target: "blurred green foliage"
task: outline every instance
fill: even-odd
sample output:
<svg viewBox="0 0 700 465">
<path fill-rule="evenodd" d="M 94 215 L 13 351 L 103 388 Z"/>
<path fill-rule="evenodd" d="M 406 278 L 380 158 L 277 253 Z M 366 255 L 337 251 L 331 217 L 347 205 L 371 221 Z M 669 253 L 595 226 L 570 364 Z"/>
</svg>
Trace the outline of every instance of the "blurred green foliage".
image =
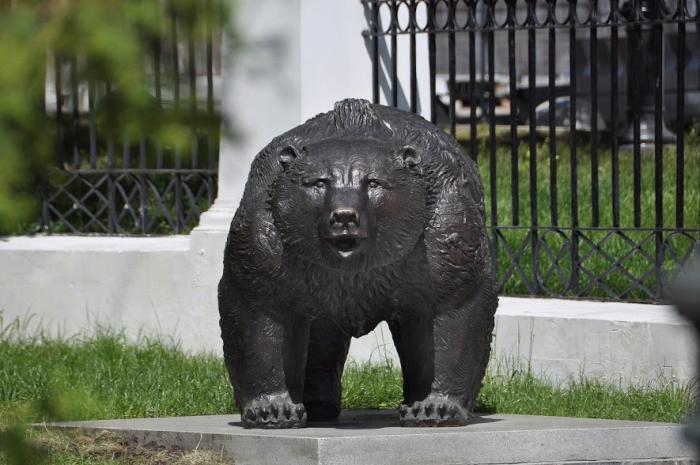
<svg viewBox="0 0 700 465">
<path fill-rule="evenodd" d="M 3 453 L 6 460 L 9 465 L 39 465 L 45 462 L 45 454 L 35 445 L 30 442 L 27 438 L 27 432 L 24 426 L 16 425 L 4 430 L 0 430 L 0 453 Z"/>
<path fill-rule="evenodd" d="M 193 115 L 164 110 L 156 105 L 153 95 L 153 77 L 149 75 L 149 52 L 172 33 L 173 18 L 177 18 L 177 32 L 198 41 L 204 41 L 212 27 L 230 34 L 227 28 L 230 2 L 223 0 L 0 0 L 0 235 L 27 230 L 25 225 L 38 219 L 40 203 L 39 188 L 47 177 L 47 168 L 57 161 L 56 118 L 48 112 L 47 98 L 54 84 L 47 76 L 47 70 L 53 70 L 56 57 L 76 61 L 77 82 L 86 83 L 111 83 L 112 93 L 97 104 L 98 126 L 127 137 L 148 134 L 149 138 L 167 147 L 187 146 L 191 132 L 189 128 Z"/>
</svg>

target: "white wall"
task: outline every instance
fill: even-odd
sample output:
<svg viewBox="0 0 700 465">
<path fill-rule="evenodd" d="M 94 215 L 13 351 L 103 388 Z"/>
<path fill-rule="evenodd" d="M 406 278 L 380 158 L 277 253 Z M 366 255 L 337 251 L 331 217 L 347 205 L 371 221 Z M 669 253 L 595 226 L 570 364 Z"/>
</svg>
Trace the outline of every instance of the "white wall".
<svg viewBox="0 0 700 465">
<path fill-rule="evenodd" d="M 694 377 L 696 369 L 696 335 L 691 325 L 670 306 L 631 303 L 576 301 L 553 299 L 526 299 L 502 298 L 497 320 L 493 347 L 496 358 L 507 365 L 514 363 L 521 366 L 530 366 L 534 372 L 556 380 L 584 377 L 606 380 L 614 383 L 643 385 L 649 383 L 655 384 L 675 380 L 688 381 Z"/>
<path fill-rule="evenodd" d="M 696 336 L 693 327 L 670 306 L 644 304 L 551 299 L 500 297 L 492 345 L 492 361 L 489 368 L 493 373 L 508 375 L 514 370 L 531 370 L 539 376 L 555 383 L 584 378 L 597 379 L 624 386 L 633 385 L 658 385 L 672 381 L 689 382 L 694 379 L 697 365 Z M 349 355 L 358 360 L 382 361 L 389 359 L 398 364 L 398 358 L 387 325 L 383 323 L 370 335 L 354 342 Z"/>
<path fill-rule="evenodd" d="M 99 325 L 124 330 L 129 338 L 136 340 L 141 336 L 153 336 L 180 342 L 182 348 L 190 352 L 222 353 L 216 296 L 216 287 L 222 271 L 220 242 L 198 232 L 194 235 L 159 238 L 62 237 L 16 238 L 0 241 L 0 309 L 5 326 L 16 320 L 27 321 L 25 333 L 41 331 L 54 335 L 91 334 Z M 695 367 L 695 337 L 692 327 L 667 306 L 501 297 L 497 315 L 493 347 L 494 359 L 503 371 L 530 366 L 534 372 L 556 382 L 581 376 L 598 378 L 617 383 L 643 385 L 673 379 L 684 382 L 692 379 Z M 372 333 L 352 343 L 350 357 L 359 361 L 398 361 L 390 333 L 384 323 Z"/>
<path fill-rule="evenodd" d="M 138 339 L 139 335 L 152 336 L 180 342 L 187 351 L 221 352 L 216 301 L 216 284 L 221 273 L 220 256 L 212 256 L 204 249 L 192 250 L 187 235 L 154 239 L 146 238 L 56 237 L 14 238 L 0 241 L 0 313 L 5 327 L 15 321 L 25 322 L 25 334 L 44 332 L 51 335 L 68 337 L 77 334 L 90 334 L 100 326 L 124 330 L 131 339 Z"/>
</svg>

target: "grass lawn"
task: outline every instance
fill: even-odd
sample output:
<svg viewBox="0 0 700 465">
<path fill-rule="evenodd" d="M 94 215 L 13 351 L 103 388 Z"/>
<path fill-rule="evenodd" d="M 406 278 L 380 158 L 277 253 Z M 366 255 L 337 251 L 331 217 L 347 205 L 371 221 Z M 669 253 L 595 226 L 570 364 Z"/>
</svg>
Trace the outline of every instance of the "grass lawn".
<svg viewBox="0 0 700 465">
<path fill-rule="evenodd" d="M 554 164 L 550 158 L 549 138 L 538 135 L 535 162 L 536 224 L 542 227 L 555 226 L 562 228 L 568 237 L 552 232 L 539 235 L 553 249 L 550 256 L 541 248 L 538 254 L 538 267 L 543 286 L 541 292 L 545 294 L 610 298 L 619 297 L 630 300 L 655 300 L 656 276 L 654 272 L 655 240 L 653 231 L 626 231 L 609 237 L 606 231 L 585 230 L 579 244 L 581 267 L 578 292 L 568 287 L 571 276 L 570 231 L 573 221 L 571 201 L 574 190 L 571 180 L 571 137 L 567 134 L 557 136 Z M 517 170 L 512 169 L 510 131 L 499 128 L 496 137 L 495 177 L 496 185 L 495 194 L 491 189 L 491 162 L 487 127 L 480 126 L 478 132 L 478 148 L 477 161 L 485 187 L 487 219 L 491 224 L 491 197 L 496 196 L 496 223 L 500 226 L 520 226 L 526 228 L 503 231 L 498 256 L 499 275 L 503 275 L 514 263 L 502 245 L 507 244 L 513 251 L 523 244 L 524 252 L 519 262 L 523 274 L 515 272 L 504 282 L 503 294 L 530 294 L 525 279 L 532 285 L 534 261 L 528 227 L 532 224 L 530 177 L 531 157 L 527 134 L 519 136 Z M 581 228 L 594 228 L 592 174 L 597 171 L 599 214 L 597 228 L 613 228 L 613 202 L 612 157 L 609 142 L 602 140 L 598 143 L 598 170 L 592 169 L 590 137 L 581 134 L 576 136 L 577 150 L 577 171 L 578 223 Z M 684 256 L 692 245 L 700 240 L 700 127 L 696 126 L 685 135 L 683 228 L 694 229 L 686 234 L 664 235 L 666 241 L 663 264 L 666 272 L 675 269 L 677 259 Z M 634 228 L 634 158 L 631 150 L 620 149 L 619 156 L 619 228 Z M 655 157 L 653 151 L 641 153 L 640 190 L 640 226 L 647 229 L 655 227 Z M 663 228 L 676 229 L 677 157 L 675 145 L 663 148 Z M 468 154 L 470 145 L 468 128 L 459 128 L 457 136 Z M 516 183 L 518 200 L 514 205 L 512 186 Z M 551 183 L 550 170 L 553 166 L 557 183 Z M 513 215 L 515 204 L 520 211 L 516 223 Z M 563 273 L 557 273 L 551 265 L 556 262 Z M 554 219 L 552 204 L 553 199 L 558 213 Z M 619 259 L 622 263 L 618 268 L 612 264 Z M 517 172 L 517 184 L 512 174 Z M 642 244 L 637 249 L 633 242 Z"/>
<path fill-rule="evenodd" d="M 20 444 L 21 429 L 13 429 L 12 425 L 51 419 L 69 420 L 186 415 L 219 414 L 234 412 L 232 397 L 222 360 L 215 356 L 185 354 L 173 347 L 154 341 L 128 345 L 121 336 L 105 335 L 90 339 L 66 341 L 15 342 L 0 339 L 0 430 L 5 430 L 0 443 Z M 568 386 L 554 387 L 526 372 L 514 370 L 503 375 L 487 377 L 478 402 L 478 411 L 489 412 L 573 416 L 675 422 L 681 421 L 691 409 L 692 391 L 690 387 L 671 384 L 657 388 L 623 390 L 618 387 L 593 381 L 573 380 Z M 95 465 L 106 463 L 140 464 L 170 463 L 186 465 L 227 463 L 216 456 L 199 453 L 193 455 L 183 451 L 145 449 L 131 445 L 128 438 L 112 435 L 96 437 L 33 430 L 28 433 L 31 440 L 47 451 L 47 464 Z M 390 365 L 350 365 L 345 371 L 343 400 L 344 408 L 396 408 L 401 400 L 401 375 L 399 369 Z M 0 454 L 0 465 L 14 465 L 21 462 L 9 461 Z M 156 460 L 157 453 L 168 457 L 164 463 Z"/>
</svg>

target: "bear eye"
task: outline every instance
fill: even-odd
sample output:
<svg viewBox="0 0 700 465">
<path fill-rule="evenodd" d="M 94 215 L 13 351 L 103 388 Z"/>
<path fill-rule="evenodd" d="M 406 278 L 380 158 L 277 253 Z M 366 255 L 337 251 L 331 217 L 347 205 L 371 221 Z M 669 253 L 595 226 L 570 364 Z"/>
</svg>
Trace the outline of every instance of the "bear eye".
<svg viewBox="0 0 700 465">
<path fill-rule="evenodd" d="M 326 188 L 328 185 L 328 181 L 329 180 L 320 178 L 321 179 L 314 179 L 307 181 L 303 182 L 304 186 L 322 189 Z"/>
</svg>

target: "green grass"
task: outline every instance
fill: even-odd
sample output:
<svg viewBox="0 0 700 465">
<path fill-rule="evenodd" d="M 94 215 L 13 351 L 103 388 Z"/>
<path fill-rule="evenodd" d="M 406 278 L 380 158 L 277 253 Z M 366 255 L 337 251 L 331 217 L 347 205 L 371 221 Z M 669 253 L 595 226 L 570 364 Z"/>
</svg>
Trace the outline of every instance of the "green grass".
<svg viewBox="0 0 700 465">
<path fill-rule="evenodd" d="M 233 405 L 230 387 L 220 358 L 209 355 L 187 355 L 159 341 L 144 341 L 141 345 L 126 344 L 121 336 L 107 335 L 91 339 L 77 340 L 70 342 L 47 340 L 40 343 L 2 341 L 0 347 L 0 423 L 6 422 L 10 413 L 20 411 L 27 413 L 31 419 L 37 419 L 37 413 L 31 410 L 38 404 L 45 406 L 56 416 L 67 419 L 142 417 L 184 415 L 219 414 L 232 411 Z"/>
<path fill-rule="evenodd" d="M 0 424 L 8 425 L 20 418 L 30 421 L 41 420 L 45 416 L 67 419 L 144 417 L 182 415 L 223 414 L 235 410 L 230 389 L 221 358 L 208 355 L 187 355 L 177 349 L 156 341 L 147 341 L 137 345 L 126 343 L 122 336 L 104 335 L 97 338 L 71 341 L 15 342 L 4 340 L 0 345 Z M 555 387 L 525 371 L 509 370 L 506 374 L 487 376 L 477 408 L 490 412 L 577 416 L 677 422 L 682 420 L 691 407 L 691 391 L 689 387 L 669 383 L 655 388 L 625 389 L 596 381 L 574 380 L 566 386 Z M 401 371 L 390 364 L 372 365 L 349 364 L 345 372 L 343 402 L 345 408 L 396 408 L 401 402 Z"/>
<path fill-rule="evenodd" d="M 232 413 L 235 409 L 222 358 L 210 355 L 187 355 L 173 346 L 154 340 L 145 340 L 138 344 L 128 343 L 122 335 L 104 334 L 91 338 L 77 338 L 66 341 L 39 339 L 17 340 L 0 334 L 0 465 L 38 464 L 71 465 L 104 465 L 108 464 L 139 465 L 166 463 L 177 465 L 224 465 L 229 463 L 212 453 L 158 448 L 133 444 L 128 437 L 116 434 L 63 432 L 35 429 L 26 431 L 22 424 L 44 421 L 215 414 Z M 482 412 L 590 417 L 672 422 L 681 422 L 692 408 L 693 390 L 691 386 L 668 383 L 646 388 L 628 388 L 587 380 L 573 380 L 568 384 L 555 386 L 527 371 L 511 369 L 486 376 L 476 409 Z M 402 378 L 400 370 L 391 364 L 350 364 L 346 368 L 343 380 L 343 407 L 349 409 L 399 407 L 402 396 Z M 4 456 L 3 450 L 15 453 L 17 457 Z"/>
<path fill-rule="evenodd" d="M 522 372 L 504 376 L 487 376 L 479 398 L 479 407 L 485 411 L 518 414 L 615 419 L 645 421 L 682 422 L 690 412 L 693 405 L 693 391 L 690 386 L 668 383 L 655 387 L 631 387 L 626 388 L 595 380 L 578 379 L 572 380 L 565 386 L 555 387 L 527 372 Z"/>
<path fill-rule="evenodd" d="M 537 256 L 539 273 L 543 280 L 542 294 L 571 295 L 606 298 L 620 297 L 630 300 L 655 300 L 656 276 L 653 272 L 656 251 L 654 233 L 648 230 L 625 232 L 627 239 L 621 235 L 608 236 L 605 231 L 583 231 L 584 237 L 579 240 L 579 255 L 582 267 L 576 292 L 570 286 L 572 262 L 570 232 L 565 237 L 553 232 L 539 236 L 552 248 L 551 256 L 541 247 Z M 573 225 L 571 167 L 571 137 L 565 134 L 557 137 L 557 148 L 554 163 L 550 160 L 549 139 L 538 135 L 535 162 L 536 221 L 539 226 L 558 226 L 567 229 Z M 527 137 L 519 137 L 517 180 L 518 201 L 514 204 L 510 133 L 499 129 L 496 139 L 495 171 L 496 175 L 496 217 L 498 226 L 528 226 L 532 224 L 530 182 L 531 156 Z M 662 265 L 667 273 L 675 270 L 678 258 L 686 254 L 694 242 L 700 241 L 700 128 L 696 127 L 687 133 L 685 139 L 685 153 L 683 227 L 696 230 L 684 235 L 663 235 L 667 242 Z M 577 169 L 578 225 L 584 229 L 596 226 L 593 220 L 593 195 L 590 139 L 577 134 Z M 612 204 L 612 157 L 609 142 L 602 140 L 598 144 L 598 192 L 599 210 L 598 227 L 609 228 L 614 226 Z M 635 229 L 634 206 L 634 158 L 631 150 L 619 150 L 619 227 Z M 524 244 L 524 252 L 519 262 L 524 276 L 532 284 L 534 260 L 528 229 L 504 230 L 497 258 L 501 275 L 514 263 L 503 245 L 507 244 L 514 251 Z M 640 196 L 641 228 L 652 228 L 656 225 L 655 206 L 655 157 L 653 152 L 642 152 L 641 157 Z M 676 168 L 677 156 L 675 146 L 665 147 L 663 154 L 663 228 L 676 228 Z M 487 218 L 491 224 L 491 166 L 490 147 L 485 128 L 480 127 L 477 160 L 485 187 Z M 505 283 L 502 292 L 510 295 L 529 294 L 528 286 L 517 271 Z M 460 130 L 457 137 L 469 152 L 468 132 Z M 556 186 L 557 216 L 552 218 L 552 186 Z M 556 184 L 551 184 L 550 167 L 555 167 Z M 520 212 L 516 224 L 513 214 L 516 204 Z M 557 264 L 563 273 L 556 273 L 552 264 Z M 615 268 L 612 262 L 620 260 L 622 266 Z M 630 240 L 642 244 L 637 250 Z M 643 290 L 643 286 L 652 289 L 650 293 Z M 598 247 L 606 256 L 598 252 Z"/>
<path fill-rule="evenodd" d="M 503 373 L 493 370 L 486 376 L 477 404 L 477 410 L 482 412 L 614 419 L 671 422 L 682 422 L 691 410 L 693 394 L 690 386 L 662 382 L 654 387 L 622 387 L 595 380 L 575 379 L 559 387 L 526 371 L 512 369 Z M 400 404 L 402 398 L 401 379 L 401 370 L 390 365 L 350 365 L 346 371 L 343 384 L 343 403 L 346 408 L 393 408 Z"/>
<path fill-rule="evenodd" d="M 166 450 L 133 444 L 128 437 L 117 435 L 91 435 L 34 430 L 25 432 L 21 424 L 54 420 L 71 420 L 229 413 L 234 409 L 231 392 L 221 358 L 209 355 L 187 355 L 172 345 L 153 340 L 145 340 L 139 344 L 127 344 L 123 336 L 102 334 L 95 337 L 62 341 L 39 338 L 21 341 L 12 338 L 12 330 L 0 335 L 0 465 L 33 464 L 45 463 L 59 465 L 105 465 L 109 464 L 150 465 L 164 463 L 176 465 L 221 465 L 230 463 L 211 453 L 194 451 Z M 16 454 L 15 458 L 2 456 L 3 449 Z M 22 440 L 27 435 L 31 441 Z"/>
</svg>

